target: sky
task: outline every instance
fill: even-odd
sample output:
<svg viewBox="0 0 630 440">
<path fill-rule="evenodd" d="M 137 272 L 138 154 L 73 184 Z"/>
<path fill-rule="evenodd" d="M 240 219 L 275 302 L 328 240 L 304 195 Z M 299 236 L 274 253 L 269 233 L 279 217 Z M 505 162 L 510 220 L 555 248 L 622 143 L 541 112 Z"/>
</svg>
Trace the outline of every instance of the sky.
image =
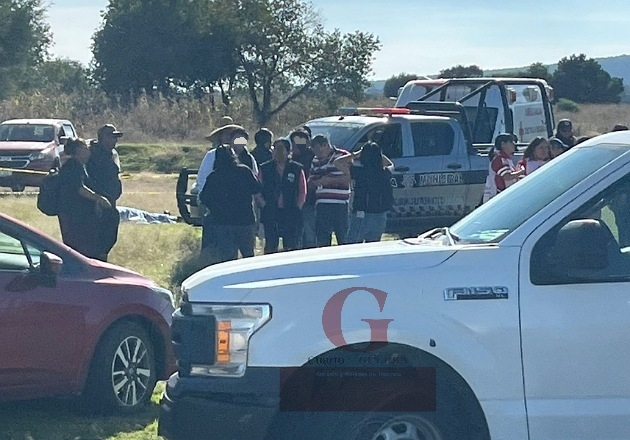
<svg viewBox="0 0 630 440">
<path fill-rule="evenodd" d="M 467 65 L 475 64 L 485 70 L 527 66 L 535 62 L 554 64 L 564 57 L 584 52 L 590 59 L 630 53 L 630 14 L 626 14 L 627 0 L 575 0 L 571 1 L 535 0 L 432 0 L 311 0 L 327 30 L 339 29 L 346 34 L 358 30 L 374 33 L 379 38 L 383 47 L 375 55 L 371 80 L 386 79 L 401 72 L 423 75 L 431 75 L 458 64 Z M 53 36 L 52 56 L 76 60 L 88 65 L 91 58 L 91 38 L 101 22 L 101 16 L 108 4 L 108 0 L 53 0 L 48 9 L 48 19 Z"/>
</svg>

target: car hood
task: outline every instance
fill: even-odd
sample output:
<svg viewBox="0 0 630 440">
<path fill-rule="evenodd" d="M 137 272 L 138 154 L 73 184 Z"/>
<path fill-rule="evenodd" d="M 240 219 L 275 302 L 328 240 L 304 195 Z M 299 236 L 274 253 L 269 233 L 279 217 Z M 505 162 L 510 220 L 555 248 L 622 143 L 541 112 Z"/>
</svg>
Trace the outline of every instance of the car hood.
<svg viewBox="0 0 630 440">
<path fill-rule="evenodd" d="M 0 141 L 0 156 L 7 153 L 32 152 L 38 152 L 55 145 L 55 142 L 28 142 L 6 141 Z"/>
<path fill-rule="evenodd" d="M 394 270 L 399 271 L 407 267 L 412 270 L 435 266 L 446 260 L 457 251 L 459 247 L 439 245 L 433 242 L 413 243 L 402 241 L 385 241 L 376 243 L 339 246 L 288 252 L 242 259 L 226 263 L 210 266 L 194 274 L 183 282 L 182 287 L 190 302 L 239 301 L 252 289 L 261 287 L 270 288 L 288 285 L 359 277 L 365 275 Z"/>
<path fill-rule="evenodd" d="M 129 269 L 93 259 L 88 259 L 91 270 L 100 273 L 103 279 L 108 278 L 113 278 L 126 284 L 145 285 L 147 286 L 155 284 L 154 282 L 138 273 Z"/>
</svg>

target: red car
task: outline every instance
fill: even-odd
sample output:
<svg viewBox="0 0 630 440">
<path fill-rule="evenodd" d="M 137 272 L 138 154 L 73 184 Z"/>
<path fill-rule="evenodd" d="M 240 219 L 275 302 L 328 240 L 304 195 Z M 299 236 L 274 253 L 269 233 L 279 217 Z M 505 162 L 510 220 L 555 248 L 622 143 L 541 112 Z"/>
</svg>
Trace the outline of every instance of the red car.
<svg viewBox="0 0 630 440">
<path fill-rule="evenodd" d="M 14 219 L 0 213 L 0 400 L 26 399 L 62 395 L 79 395 L 95 410 L 132 411 L 142 406 L 150 397 L 157 380 L 166 378 L 176 369 L 171 347 L 170 326 L 174 307 L 172 293 L 144 277 L 127 269 L 87 258 L 55 240 Z"/>
</svg>

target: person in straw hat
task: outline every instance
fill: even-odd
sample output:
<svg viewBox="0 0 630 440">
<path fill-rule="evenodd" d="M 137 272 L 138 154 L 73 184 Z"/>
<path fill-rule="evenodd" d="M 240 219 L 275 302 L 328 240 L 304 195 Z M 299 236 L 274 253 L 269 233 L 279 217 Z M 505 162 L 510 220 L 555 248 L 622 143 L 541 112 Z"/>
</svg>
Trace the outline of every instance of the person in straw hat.
<svg viewBox="0 0 630 440">
<path fill-rule="evenodd" d="M 211 147 L 204 157 L 199 168 L 196 181 L 190 192 L 198 194 L 202 191 L 208 176 L 213 171 L 216 155 L 216 148 L 231 141 L 231 135 L 234 130 L 245 130 L 242 126 L 235 124 L 232 118 L 228 116 L 221 117 L 220 126 L 204 138 L 211 142 Z M 202 224 L 202 243 L 201 247 L 202 251 L 213 244 L 211 220 L 206 209 L 199 199 L 198 204 L 200 209 L 200 213 L 203 217 Z"/>
</svg>

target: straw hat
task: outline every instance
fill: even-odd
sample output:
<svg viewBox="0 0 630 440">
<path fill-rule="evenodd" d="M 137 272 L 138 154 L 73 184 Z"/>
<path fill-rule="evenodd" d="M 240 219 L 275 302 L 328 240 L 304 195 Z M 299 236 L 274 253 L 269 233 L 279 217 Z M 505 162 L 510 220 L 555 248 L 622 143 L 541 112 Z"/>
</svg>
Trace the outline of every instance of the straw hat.
<svg viewBox="0 0 630 440">
<path fill-rule="evenodd" d="M 212 142 L 214 141 L 227 131 L 240 130 L 245 131 L 244 127 L 241 126 L 236 124 L 229 124 L 218 128 L 211 132 L 210 134 L 205 137 L 205 139 L 210 141 Z"/>
</svg>

